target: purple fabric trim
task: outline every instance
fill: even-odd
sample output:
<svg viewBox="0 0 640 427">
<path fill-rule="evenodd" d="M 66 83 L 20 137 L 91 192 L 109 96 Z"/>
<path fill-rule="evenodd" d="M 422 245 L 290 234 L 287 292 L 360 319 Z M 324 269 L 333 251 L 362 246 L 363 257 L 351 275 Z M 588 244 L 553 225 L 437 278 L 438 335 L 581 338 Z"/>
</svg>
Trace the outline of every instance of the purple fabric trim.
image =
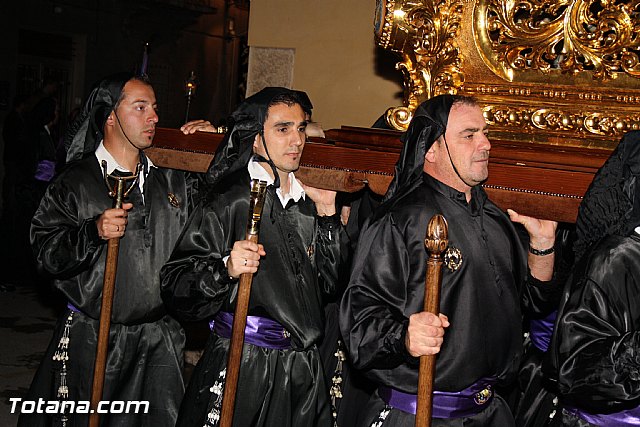
<svg viewBox="0 0 640 427">
<path fill-rule="evenodd" d="M 554 311 L 546 317 L 542 319 L 532 319 L 530 322 L 530 338 L 533 344 L 540 350 L 544 352 L 547 352 L 553 332 L 555 322 L 557 315 L 557 311 Z"/>
<path fill-rule="evenodd" d="M 36 180 L 47 182 L 51 181 L 55 173 L 55 162 L 48 160 L 42 160 L 37 164 L 37 168 L 34 176 Z"/>
<path fill-rule="evenodd" d="M 81 313 L 79 309 L 74 306 L 74 305 L 69 302 L 67 305 L 67 308 L 72 311 L 77 313 Z"/>
<path fill-rule="evenodd" d="M 640 426 L 640 407 L 609 414 L 593 414 L 585 412 L 576 408 L 568 407 L 564 407 L 565 411 L 586 421 L 597 426 L 606 427 L 635 426 Z"/>
<path fill-rule="evenodd" d="M 450 392 L 434 391 L 432 409 L 432 417 L 444 419 L 466 417 L 475 415 L 481 412 L 486 408 L 493 398 L 494 394 L 493 389 L 495 382 L 495 378 L 482 378 L 475 383 L 463 390 L 458 392 Z M 416 414 L 417 405 L 417 395 L 406 393 L 387 387 L 380 386 L 378 389 L 379 396 L 390 406 L 408 413 Z M 488 389 L 488 393 L 483 396 L 478 393 Z"/>
<path fill-rule="evenodd" d="M 257 316 L 247 316 L 247 321 L 245 329 L 245 333 L 244 342 L 261 347 L 271 349 L 278 350 L 291 349 L 291 342 L 290 337 L 284 327 L 274 320 Z M 233 324 L 234 314 L 227 312 L 219 312 L 209 324 L 211 330 L 218 335 L 225 338 L 230 338 Z"/>
</svg>

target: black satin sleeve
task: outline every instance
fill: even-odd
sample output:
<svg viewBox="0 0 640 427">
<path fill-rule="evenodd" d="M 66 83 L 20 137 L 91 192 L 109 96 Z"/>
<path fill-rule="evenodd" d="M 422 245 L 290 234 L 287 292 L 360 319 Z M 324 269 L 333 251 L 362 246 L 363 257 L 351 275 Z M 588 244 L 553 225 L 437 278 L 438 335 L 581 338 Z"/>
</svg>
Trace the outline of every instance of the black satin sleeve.
<svg viewBox="0 0 640 427">
<path fill-rule="evenodd" d="M 545 317 L 553 311 L 557 309 L 562 294 L 563 282 L 561 276 L 566 280 L 566 276 L 562 276 L 556 273 L 550 281 L 541 281 L 537 279 L 528 272 L 526 279 L 524 280 L 523 295 L 523 311 L 530 316 L 536 318 L 540 318 Z"/>
<path fill-rule="evenodd" d="M 188 213 L 191 214 L 196 206 L 198 206 L 201 200 L 202 200 L 206 193 L 204 190 L 206 187 L 203 174 L 194 172 L 184 172 L 185 179 L 187 196 L 187 203 Z"/>
<path fill-rule="evenodd" d="M 341 223 L 339 213 L 331 216 L 317 216 L 316 261 L 318 283 L 325 297 L 325 301 L 332 301 L 341 295 L 348 280 L 349 267 L 350 263 L 350 243 L 348 235 L 345 228 Z"/>
<path fill-rule="evenodd" d="M 575 280 L 570 286 L 566 301 L 560 309 L 552 350 L 557 361 L 558 388 L 566 402 L 593 411 L 615 411 L 638 405 L 640 401 L 640 336 L 638 332 L 640 323 L 640 239 L 636 236 L 627 238 L 617 237 L 607 238 L 598 245 L 590 259 L 576 269 Z"/>
<path fill-rule="evenodd" d="M 413 359 L 407 352 L 404 342 L 408 321 L 404 314 L 406 301 L 413 296 L 408 294 L 409 289 L 405 284 L 410 281 L 409 272 L 409 254 L 402 233 L 391 220 L 377 221 L 371 226 L 365 225 L 359 240 L 350 282 L 341 303 L 340 324 L 342 335 L 354 366 L 375 381 L 384 384 L 411 384 L 411 374 L 404 369 L 394 370 Z M 370 262 L 373 258 L 377 262 Z M 389 380 L 392 375 L 395 379 Z"/>
<path fill-rule="evenodd" d="M 48 276 L 62 279 L 74 276 L 83 271 L 87 270 L 100 257 L 101 249 L 106 241 L 99 238 L 96 226 L 97 217 L 84 218 L 78 218 L 78 213 L 83 209 L 79 206 L 78 194 L 74 189 L 66 188 L 65 181 L 59 180 L 50 184 L 32 221 L 31 230 L 31 242 L 35 257 L 38 270 Z"/>
<path fill-rule="evenodd" d="M 186 226 L 178 240 L 171 256 L 160 272 L 161 296 L 168 309 L 182 319 L 190 321 L 202 320 L 212 317 L 226 301 L 231 287 L 238 281 L 229 276 L 223 257 L 229 255 L 234 241 L 239 239 L 231 237 L 235 228 L 230 212 L 244 212 L 248 212 L 248 203 L 242 198 L 235 199 L 233 206 L 228 203 L 228 199 L 218 194 L 202 200 L 200 204 L 194 208 Z"/>
</svg>

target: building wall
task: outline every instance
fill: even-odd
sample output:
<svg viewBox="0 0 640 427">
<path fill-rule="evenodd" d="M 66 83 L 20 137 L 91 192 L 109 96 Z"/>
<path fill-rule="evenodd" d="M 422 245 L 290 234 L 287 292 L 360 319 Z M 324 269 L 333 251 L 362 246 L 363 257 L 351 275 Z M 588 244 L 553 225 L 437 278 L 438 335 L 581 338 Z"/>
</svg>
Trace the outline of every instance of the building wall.
<svg viewBox="0 0 640 427">
<path fill-rule="evenodd" d="M 199 87 L 191 106 L 190 117 L 195 118 L 226 117 L 230 97 L 217 95 L 221 87 L 230 84 L 225 68 L 231 61 L 227 56 L 238 52 L 229 47 L 238 39 L 225 39 L 226 19 L 234 18 L 235 34 L 246 34 L 248 11 L 231 7 L 225 15 L 224 0 L 209 0 L 212 11 L 176 10 L 159 2 L 142 2 L 83 0 L 68 0 L 57 2 L 46 0 L 3 1 L 0 5 L 0 36 L 4 42 L 0 44 L 0 81 L 9 81 L 11 85 L 11 96 L 15 95 L 16 64 L 20 62 L 18 33 L 22 29 L 69 36 L 80 42 L 74 46 L 75 73 L 69 83 L 73 87 L 70 109 L 80 104 L 93 83 L 102 77 L 117 71 L 139 69 L 145 42 L 150 44 L 148 74 L 160 93 L 161 125 L 174 128 L 182 123 L 186 107 L 184 83 L 192 69 L 199 79 Z M 0 121 L 4 112 L 0 110 Z M 87 47 L 83 52 L 82 43 Z"/>
<path fill-rule="evenodd" d="M 288 48 L 294 50 L 293 71 L 293 88 L 306 91 L 314 104 L 314 120 L 319 122 L 324 129 L 335 128 L 345 125 L 369 127 L 388 107 L 402 105 L 402 75 L 393 68 L 399 58 L 375 46 L 373 31 L 375 0 L 344 1 L 340 0 L 306 1 L 292 0 L 253 0 L 251 4 L 249 23 L 249 46 L 261 48 Z M 251 70 L 256 64 L 250 64 Z"/>
</svg>

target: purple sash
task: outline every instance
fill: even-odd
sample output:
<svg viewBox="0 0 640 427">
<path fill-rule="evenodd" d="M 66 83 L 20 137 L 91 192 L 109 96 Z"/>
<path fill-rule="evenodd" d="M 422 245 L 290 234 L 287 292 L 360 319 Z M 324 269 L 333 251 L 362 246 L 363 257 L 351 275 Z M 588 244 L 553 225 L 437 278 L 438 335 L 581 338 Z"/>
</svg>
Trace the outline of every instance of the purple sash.
<svg viewBox="0 0 640 427">
<path fill-rule="evenodd" d="M 580 418 L 585 421 L 597 426 L 606 427 L 635 426 L 640 426 L 640 407 L 608 414 L 591 414 L 575 408 L 569 407 L 565 407 L 564 410 L 571 414 Z"/>
<path fill-rule="evenodd" d="M 74 305 L 69 302 L 67 304 L 67 308 L 72 311 L 77 313 L 81 313 L 79 309 L 74 306 Z"/>
<path fill-rule="evenodd" d="M 530 322 L 530 338 L 533 344 L 541 351 L 546 352 L 548 349 L 551 339 L 557 314 L 557 311 L 554 311 L 546 317 L 542 319 L 532 319 Z"/>
<path fill-rule="evenodd" d="M 55 173 L 55 162 L 48 160 L 42 160 L 37 164 L 37 168 L 34 177 L 37 180 L 47 182 L 51 181 Z"/>
<path fill-rule="evenodd" d="M 472 416 L 477 414 L 484 410 L 492 400 L 494 394 L 493 389 L 495 382 L 495 378 L 482 378 L 475 383 L 461 391 L 457 392 L 452 392 L 434 391 L 433 397 L 432 414 L 432 418 L 456 418 Z M 377 389 L 380 396 L 389 406 L 415 415 L 417 406 L 417 395 L 406 393 L 387 387 L 382 386 Z"/>
<path fill-rule="evenodd" d="M 257 316 L 247 316 L 244 341 L 250 344 L 265 348 L 277 350 L 291 349 L 291 343 L 290 336 L 284 327 L 274 320 Z M 219 312 L 209 324 L 211 330 L 219 336 L 230 339 L 234 315 L 228 312 Z"/>
</svg>

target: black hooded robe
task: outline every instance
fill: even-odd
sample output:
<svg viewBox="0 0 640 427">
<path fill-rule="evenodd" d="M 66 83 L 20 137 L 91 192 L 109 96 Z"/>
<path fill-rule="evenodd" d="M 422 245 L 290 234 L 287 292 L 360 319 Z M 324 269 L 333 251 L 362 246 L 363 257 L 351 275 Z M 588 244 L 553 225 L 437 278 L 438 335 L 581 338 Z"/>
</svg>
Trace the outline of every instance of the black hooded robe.
<svg viewBox="0 0 640 427">
<path fill-rule="evenodd" d="M 401 200 L 401 207 L 392 210 L 362 232 L 350 282 L 342 302 L 341 322 L 344 336 L 355 367 L 380 384 L 408 393 L 417 393 L 418 359 L 408 355 L 403 341 L 410 314 L 422 311 L 427 254 L 423 243 L 428 221 L 436 213 L 442 213 L 449 223 L 449 246 L 459 249 L 462 254 L 462 265 L 456 271 L 443 267 L 440 311 L 448 316 L 451 326 L 445 330 L 445 340 L 437 357 L 434 390 L 459 391 L 483 377 L 496 377 L 498 386 L 508 386 L 514 379 L 522 356 L 521 301 L 545 300 L 551 289 L 550 284 L 532 279 L 525 286 L 526 256 L 510 219 L 487 198 L 481 187 L 474 188 L 471 202 L 467 204 L 464 194 L 452 189 L 425 174 L 423 183 Z M 494 399 L 494 404 L 477 416 L 465 419 L 465 426 L 513 426 L 513 417 L 503 400 Z M 412 426 L 416 420 L 413 415 L 394 409 L 389 414 L 383 425 L 396 426 Z M 367 426 L 376 420 L 385 403 L 376 395 L 369 404 Z M 460 426 L 463 419 L 434 419 L 433 426 Z"/>
<path fill-rule="evenodd" d="M 628 132 L 594 178 L 581 203 L 576 223 L 577 239 L 575 246 L 576 267 L 565 288 L 550 348 L 550 364 L 546 368 L 557 382 L 560 404 L 552 425 L 582 427 L 594 425 L 640 425 L 640 285 L 640 236 L 634 230 L 640 223 L 640 131 Z M 618 418 L 592 424 L 575 414 L 573 409 L 579 409 L 588 414 L 608 414 L 634 410 L 636 414 Z"/>
<path fill-rule="evenodd" d="M 17 425 L 27 427 L 49 426 L 84 427 L 88 425 L 87 405 L 90 400 L 100 314 L 107 245 L 98 235 L 96 221 L 105 210 L 113 206 L 95 151 L 103 137 L 104 123 L 117 102 L 126 83 L 134 77 L 127 72 L 106 77 L 92 90 L 82 112 L 65 136 L 68 166 L 48 187 L 31 223 L 31 241 L 39 270 L 54 279 L 54 285 L 68 299 L 70 306 L 58 321 L 54 334 L 25 400 L 71 401 L 80 407 L 72 414 L 22 414 Z M 120 241 L 102 401 L 116 401 L 112 413 L 100 414 L 101 425 L 129 427 L 174 426 L 184 389 L 182 374 L 184 333 L 177 321 L 167 315 L 160 294 L 159 272 L 187 220 L 196 182 L 179 171 L 151 167 L 142 152 L 139 158 L 145 175 L 143 195 L 136 183 L 126 200 L 132 203 L 125 235 Z M 148 401 L 148 409 L 119 408 L 128 401 Z M 68 388 L 68 396 L 64 396 L 64 387 Z"/>
<path fill-rule="evenodd" d="M 576 280 L 569 290 L 568 300 L 563 304 L 555 331 L 557 343 L 555 353 L 559 360 L 558 385 L 561 397 L 561 406 L 575 407 L 594 414 L 617 412 L 635 408 L 636 417 L 627 423 L 616 423 L 611 425 L 640 425 L 640 362 L 638 355 L 640 348 L 640 235 L 635 233 L 626 237 L 612 235 L 602 240 L 576 268 Z M 584 427 L 599 424 L 590 424 L 564 409 L 558 411 L 552 425 Z"/>
<path fill-rule="evenodd" d="M 111 401 L 149 401 L 149 413 L 101 414 L 101 425 L 129 427 L 142 426 L 174 426 L 184 389 L 182 376 L 184 333 L 177 321 L 167 315 L 160 296 L 159 270 L 170 254 L 174 244 L 188 217 L 186 181 L 182 172 L 151 167 L 145 180 L 144 203 L 137 185 L 127 200 L 135 205 L 129 212 L 126 232 L 120 243 L 103 399 Z M 90 401 L 92 379 L 99 322 L 107 244 L 97 234 L 96 219 L 105 209 L 113 207 L 96 156 L 90 156 L 71 165 L 53 181 L 47 190 L 32 222 L 32 239 L 39 268 L 54 278 L 54 284 L 80 312 L 65 310 L 57 324 L 52 339 L 25 399 L 55 401 L 60 379 L 61 362 L 52 360 L 65 330 L 66 321 L 71 313 L 66 380 L 69 388 L 69 401 Z M 17 425 L 28 427 L 60 425 L 60 417 L 48 414 L 23 416 Z M 66 426 L 85 427 L 88 423 L 88 414 L 70 415 Z M 170 193 L 179 201 L 178 207 L 170 203 Z"/>
<path fill-rule="evenodd" d="M 403 139 L 404 144 L 393 180 L 383 202 L 361 231 L 350 281 L 341 303 L 340 323 L 342 334 L 354 366 L 379 385 L 412 394 L 417 392 L 419 359 L 409 356 L 405 346 L 405 336 L 410 315 L 423 310 L 427 253 L 424 242 L 428 222 L 434 214 L 443 214 L 449 224 L 449 248 L 459 250 L 462 255 L 460 266 L 443 267 L 440 312 L 448 316 L 451 326 L 445 330 L 444 342 L 436 360 L 435 390 L 457 392 L 484 378 L 493 378 L 497 389 L 510 386 L 515 379 L 522 357 L 522 307 L 533 312 L 548 312 L 557 294 L 553 282 L 539 282 L 528 274 L 526 253 L 514 227 L 507 215 L 491 202 L 481 186 L 473 187 L 469 203 L 464 194 L 423 173 L 424 155 L 434 141 L 443 134 L 454 99 L 451 95 L 441 95 L 420 105 Z M 447 419 L 433 418 L 432 426 L 514 426 L 514 419 L 506 402 L 497 394 L 482 412 L 473 416 Z M 414 426 L 415 415 L 387 406 L 376 391 L 365 410 L 363 426 Z"/>
<path fill-rule="evenodd" d="M 337 215 L 330 217 L 317 217 L 314 203 L 308 197 L 283 208 L 272 186 L 268 186 L 258 239 L 264 246 L 267 255 L 261 259 L 259 269 L 253 278 L 249 314 L 269 318 L 278 322 L 291 334 L 292 349 L 273 350 L 245 343 L 240 371 L 234 416 L 234 426 L 274 426 L 285 427 L 308 426 L 330 426 L 331 417 L 327 386 L 324 381 L 322 364 L 316 345 L 321 338 L 324 326 L 323 307 L 327 299 L 336 292 L 344 234 Z M 219 311 L 234 313 L 237 294 L 237 280 L 229 279 L 223 258 L 229 254 L 235 241 L 244 240 L 249 206 L 249 173 L 241 170 L 227 177 L 202 206 L 195 210 L 170 260 L 162 271 L 163 299 L 178 316 L 187 320 L 211 319 Z M 180 412 L 178 426 L 203 426 L 219 395 L 212 389 L 226 366 L 229 340 L 212 333 L 191 378 Z"/>
<path fill-rule="evenodd" d="M 233 425 L 240 427 L 266 427 L 331 426 L 329 394 L 317 345 L 321 340 L 324 328 L 324 305 L 340 292 L 340 275 L 346 262 L 348 238 L 337 214 L 327 217 L 317 217 L 315 204 L 308 196 L 296 202 L 290 200 L 284 208 L 277 195 L 278 176 L 274 169 L 276 183 L 268 186 L 260 224 L 259 239 L 266 252 L 253 279 L 248 315 L 271 319 L 279 323 L 290 334 L 291 348 L 279 350 L 256 346 L 245 341 L 237 388 Z M 210 319 L 220 312 L 235 313 L 238 281 L 228 276 L 224 258 L 230 254 L 234 241 L 245 240 L 249 205 L 250 177 L 247 166 L 253 155 L 252 147 L 256 135 L 261 133 L 270 102 L 281 95 L 291 96 L 309 116 L 312 106 L 305 93 L 284 88 L 266 88 L 244 101 L 230 118 L 231 127 L 218 149 L 207 174 L 207 180 L 211 187 L 206 199 L 195 210 L 169 261 L 161 271 L 162 293 L 164 301 L 176 315 L 186 320 Z M 198 427 L 218 425 L 229 340 L 212 333 L 193 373 L 182 404 L 177 425 Z"/>
</svg>

